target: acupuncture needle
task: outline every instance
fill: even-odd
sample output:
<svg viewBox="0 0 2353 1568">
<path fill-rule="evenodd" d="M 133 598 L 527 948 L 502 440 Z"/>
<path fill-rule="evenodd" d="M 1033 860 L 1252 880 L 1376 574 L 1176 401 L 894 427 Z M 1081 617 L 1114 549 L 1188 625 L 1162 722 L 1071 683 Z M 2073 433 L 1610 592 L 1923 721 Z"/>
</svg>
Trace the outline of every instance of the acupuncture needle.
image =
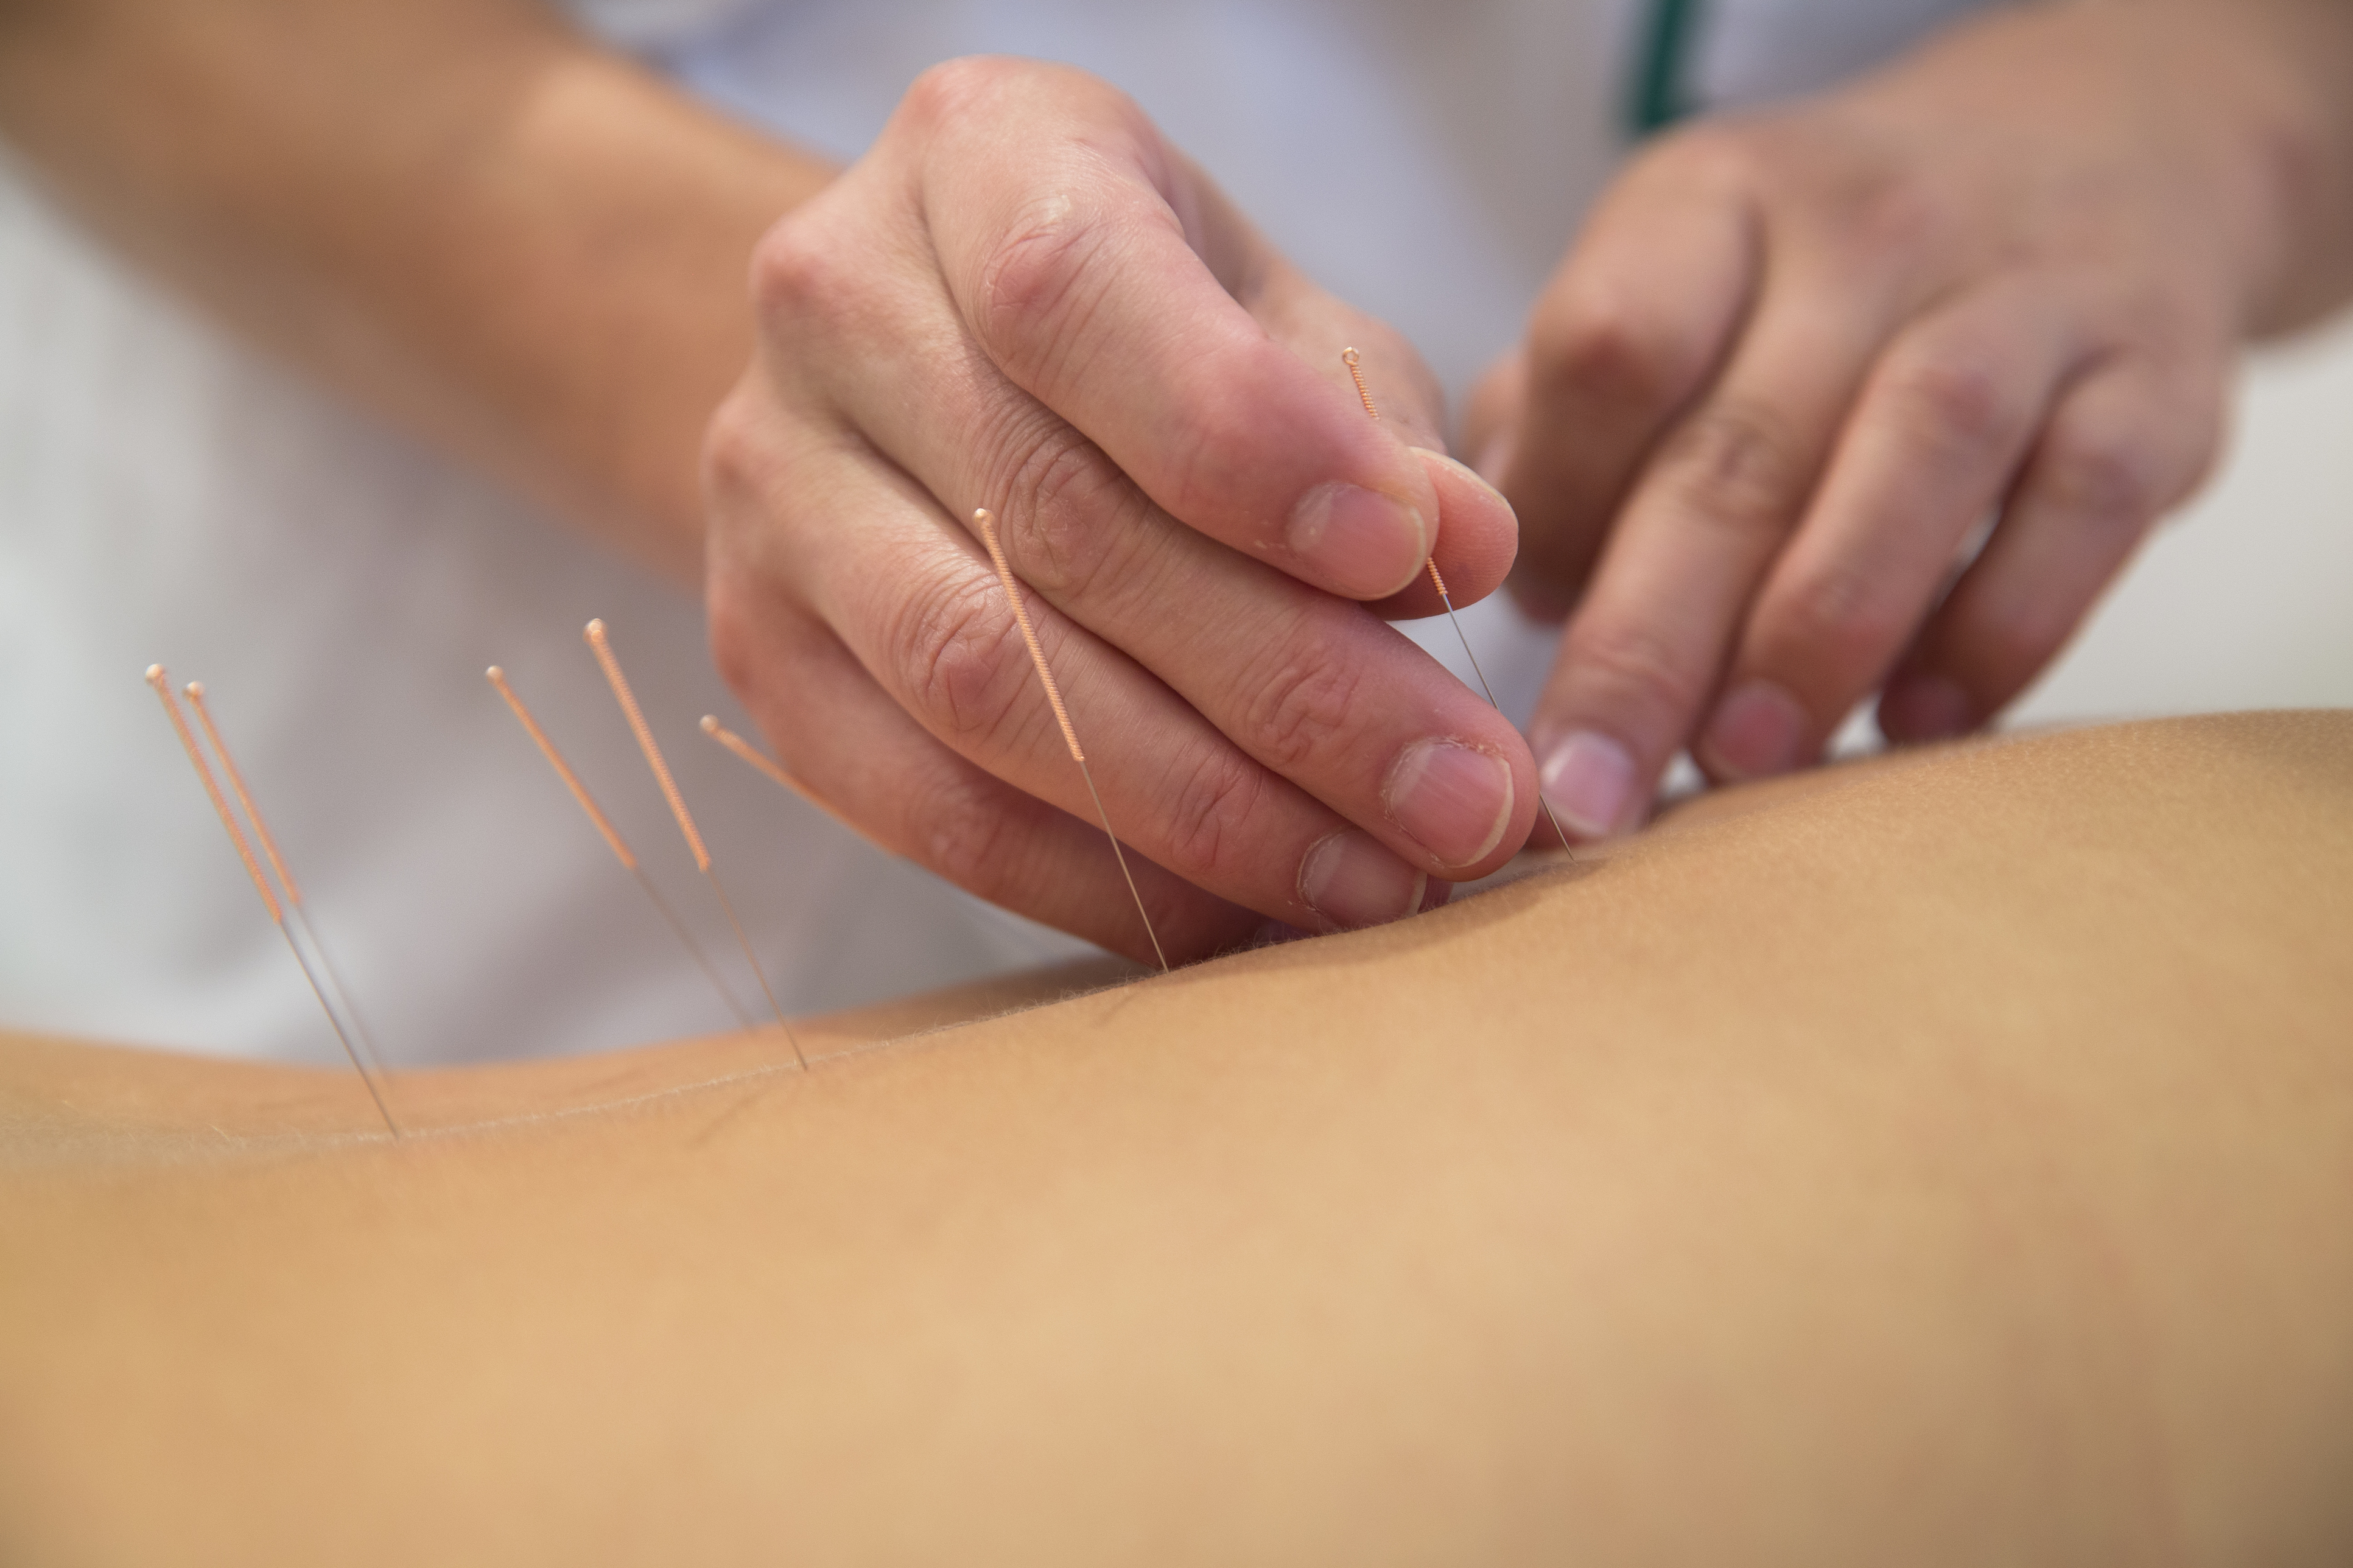
<svg viewBox="0 0 2353 1568">
<path fill-rule="evenodd" d="M 1426 560 L 1426 568 L 1465 655 L 1490 705 L 1501 713 L 1502 710 L 1474 654 L 1433 556 Z M 1381 419 L 1360 367 L 1358 350 L 1353 347 L 1344 348 L 1341 357 L 1351 375 L 1365 410 L 1377 423 Z M 1538 803 L 1560 840 L 1564 852 L 1573 855 L 1569 840 L 1540 790 Z"/>
<path fill-rule="evenodd" d="M 630 688 L 610 647 L 607 629 L 601 619 L 592 619 L 584 629 L 584 637 L 598 661 L 704 878 L 710 882 L 743 952 L 803 1071 L 807 1070 L 807 1060 L 777 1001 L 713 866 L 712 858 L 677 787 Z"/>
<path fill-rule="evenodd" d="M 747 1031 L 754 1027 L 749 1016 L 728 989 L 699 943 L 518 695 L 512 689 L 500 666 L 488 668 L 486 675 L 624 867 L 631 874 L 738 1023 Z"/>
<path fill-rule="evenodd" d="M 1049 667 L 996 530 L 993 514 L 984 507 L 972 513 L 1015 615 L 1021 634 L 1072 758 L 1078 765 L 1164 973 L 1170 970 L 1118 837 L 1113 829 L 1061 696 Z"/>
<path fill-rule="evenodd" d="M 813 805 L 854 832 L 859 830 L 846 817 L 776 763 L 720 722 L 716 716 L 705 714 L 699 722 L 702 731 L 743 761 L 807 804 Z"/>
<path fill-rule="evenodd" d="M 202 731 L 285 895 L 287 908 L 321 961 L 329 984 L 351 1025 L 360 1054 L 378 1075 L 384 1072 L 382 1061 L 350 992 L 308 912 L 301 893 L 211 715 L 201 681 L 190 681 L 182 689 L 195 714 Z"/>
<path fill-rule="evenodd" d="M 335 1034 L 396 1141 L 403 1135 L 375 1076 L 361 1057 L 288 924 L 280 900 L 273 891 L 182 711 L 162 665 L 154 663 L 144 672 L 147 682 L 156 690 L 175 731 L 267 909 L 296 960 Z"/>
</svg>

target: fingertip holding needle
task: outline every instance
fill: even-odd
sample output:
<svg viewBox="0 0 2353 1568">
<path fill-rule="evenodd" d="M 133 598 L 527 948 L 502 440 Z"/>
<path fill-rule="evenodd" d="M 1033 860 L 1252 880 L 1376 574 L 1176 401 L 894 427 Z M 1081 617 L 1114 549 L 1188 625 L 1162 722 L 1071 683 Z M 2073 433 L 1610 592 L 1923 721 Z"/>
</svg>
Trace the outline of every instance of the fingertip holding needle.
<svg viewBox="0 0 2353 1568">
<path fill-rule="evenodd" d="M 1170 969 L 1117 836 L 1113 829 L 1065 705 L 1048 664 L 996 530 L 994 515 L 986 508 L 976 509 L 972 516 L 1006 593 L 1030 658 L 1072 758 L 1080 769 L 1164 974 Z"/>
<path fill-rule="evenodd" d="M 157 692 L 174 731 L 274 923 L 280 931 L 343 1049 L 396 1142 L 403 1135 L 375 1074 L 364 1060 L 287 923 L 284 906 L 274 892 L 186 720 L 162 664 L 152 664 L 144 673 L 145 681 Z M 227 771 L 237 780 L 235 768 L 201 706 L 202 686 L 192 682 L 189 691 Z M 237 792 L 266 845 L 269 838 L 239 780 Z M 290 900 L 294 895 L 294 882 L 285 878 Z M 285 875 L 273 848 L 270 860 Z"/>
<path fill-rule="evenodd" d="M 1427 559 L 1426 569 L 1483 693 L 1494 710 L 1503 711 L 1469 642 L 1433 555 Z M 1352 346 L 1344 348 L 1340 358 L 1349 372 L 1366 414 L 1377 422 L 1381 419 L 1361 369 L 1359 352 Z M 1539 791 L 1539 805 L 1559 838 L 1564 853 L 1574 858 L 1573 849 L 1551 806 Z"/>
<path fill-rule="evenodd" d="M 688 927 L 649 877 L 622 837 L 509 682 L 500 666 L 492 665 L 485 674 L 575 799 L 624 868 L 628 870 L 734 1018 L 746 1030 L 754 1027 L 750 1017 L 723 982 Z"/>
<path fill-rule="evenodd" d="M 584 628 L 584 637 L 595 654 L 702 873 L 711 885 L 777 1023 L 805 1072 L 808 1062 L 780 1005 L 714 868 L 707 850 L 612 649 L 603 620 L 592 618 Z"/>
</svg>

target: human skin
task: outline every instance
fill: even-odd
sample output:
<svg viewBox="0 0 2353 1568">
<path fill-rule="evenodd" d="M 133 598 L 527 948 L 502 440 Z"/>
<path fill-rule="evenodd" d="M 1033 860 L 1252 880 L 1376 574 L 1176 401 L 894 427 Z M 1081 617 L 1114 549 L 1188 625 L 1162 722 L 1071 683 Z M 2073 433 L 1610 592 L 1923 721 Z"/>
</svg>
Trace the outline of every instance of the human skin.
<svg viewBox="0 0 2353 1568">
<path fill-rule="evenodd" d="M 1380 618 L 1439 608 L 1420 570 L 1432 552 L 1461 605 L 1500 585 L 1514 544 L 1508 507 L 1443 453 L 1435 384 L 1398 336 L 1300 276 L 1120 94 L 1075 72 L 1012 60 L 955 62 L 923 78 L 876 148 L 847 174 L 729 123 L 526 3 L 229 0 L 197 9 L 148 0 L 0 5 L 0 128 L 56 192 L 129 251 L 259 340 L 678 574 L 708 569 L 713 649 L 789 768 L 866 835 L 990 899 L 1143 957 L 1151 952 L 1118 874 L 1100 868 L 1093 813 L 1038 691 L 968 515 L 992 506 L 1081 725 L 1108 809 L 1132 844 L 1160 940 L 1178 958 L 1234 945 L 1271 918 L 1314 930 L 1397 918 L 1508 859 L 1537 813 L 1533 761 L 1515 730 Z M 1357 347 L 1384 415 L 1368 419 L 1339 355 Z M 709 423 L 711 549 L 697 466 Z"/>
<path fill-rule="evenodd" d="M 2050 663 L 2156 519 L 2197 485 L 2216 449 L 2232 362 L 2241 341 L 2306 323 L 2353 292 L 2353 8 L 2337 0 L 2082 0 L 1998 10 L 1842 90 L 1770 112 L 1706 121 L 1657 142 L 1608 192 L 1534 310 L 1526 342 L 1474 395 L 1465 444 L 1516 506 L 1525 535 L 1514 582 L 1525 605 L 1568 624 L 1531 731 L 1555 812 L 1573 836 L 1606 836 L 1641 819 L 1662 767 L 1685 745 L 1716 779 L 1767 775 L 1812 762 L 1856 704 L 1878 692 L 1881 727 L 1899 741 L 1953 735 L 1984 723 Z M 1997 511 L 1999 526 L 1955 584 L 1963 544 Z"/>
<path fill-rule="evenodd" d="M 517 0 L 9 1 L 0 5 L 0 128 L 63 196 L 135 254 L 268 344 L 678 572 L 705 568 L 714 654 L 787 767 L 860 832 L 980 895 L 1143 959 L 1150 952 L 967 517 L 996 510 L 1164 946 L 1177 960 L 1223 950 L 1271 920 L 1317 930 L 1394 918 L 1503 863 L 1537 819 L 1538 758 L 1507 723 L 1381 622 L 1437 607 L 1415 567 L 1431 547 L 1460 604 L 1499 584 L 1515 547 L 1508 507 L 1442 455 L 1436 391 L 1408 345 L 1297 274 L 1124 97 L 1076 73 L 1011 60 L 955 61 L 923 77 L 876 145 L 846 174 L 731 125 Z M 1535 547 L 1521 580 L 1565 595 L 1608 539 L 1534 736 L 1571 835 L 1616 832 L 1646 810 L 1651 780 L 1734 675 L 1702 754 L 1721 774 L 1800 760 L 1911 637 L 1959 532 L 2021 462 L 2029 478 L 1990 551 L 1931 626 L 1887 712 L 1896 734 L 1923 735 L 1983 717 L 2049 656 L 2143 523 L 2203 464 L 2228 349 L 2238 332 L 2295 320 L 2343 290 L 2352 66 L 2340 0 L 2077 0 L 1968 33 L 1857 92 L 1672 142 L 1612 195 L 1535 318 L 1525 415 L 1506 381 L 1478 427 L 1524 432 L 1504 468 Z M 1359 346 L 1385 418 L 1365 419 L 1339 359 Z M 1797 517 L 1850 403 L 1856 411 L 1820 505 Z M 1804 696 L 1801 732 L 1771 731 L 1790 711 L 1755 680 Z"/>
<path fill-rule="evenodd" d="M 770 1033 L 628 1055 L 396 1078 L 410 1135 L 386 1139 L 358 1086 L 323 1074 L 19 1038 L 0 1048 L 0 1548 L 9 1563 L 347 1562 L 2143 1563 L 2342 1563 L 2353 1539 L 2353 968 L 2343 962 L 2353 863 L 2353 719 L 2311 713 L 2190 721 L 1985 744 L 1742 789 L 1584 859 L 1407 923 L 1271 949 L 926 1035 L 888 1017 L 809 1022 L 806 1076 Z"/>
</svg>

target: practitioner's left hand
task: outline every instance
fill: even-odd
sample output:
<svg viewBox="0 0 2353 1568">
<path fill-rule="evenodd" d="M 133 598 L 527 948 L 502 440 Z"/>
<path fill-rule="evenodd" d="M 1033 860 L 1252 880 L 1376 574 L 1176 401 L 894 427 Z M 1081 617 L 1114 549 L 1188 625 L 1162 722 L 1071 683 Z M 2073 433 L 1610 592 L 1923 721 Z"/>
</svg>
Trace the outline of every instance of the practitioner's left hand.
<svg viewBox="0 0 2353 1568">
<path fill-rule="evenodd" d="M 1878 690 L 1881 727 L 1899 742 L 1954 735 L 1988 721 L 2052 660 L 2155 520 L 2197 484 L 2214 454 L 2237 341 L 2315 311 L 2311 272 L 2346 205 L 2329 172 L 2345 118 L 2293 57 L 2344 52 L 2352 28 L 2321 5 L 2038 5 L 1970 27 L 1855 88 L 1774 114 L 1703 123 L 1662 140 L 1608 194 L 1535 311 L 1526 348 L 1493 372 L 1472 404 L 1465 447 L 1516 508 L 1524 531 L 1514 590 L 1535 614 L 1572 616 L 1532 734 L 1546 797 L 1573 836 L 1599 837 L 1640 824 L 1662 769 L 1683 745 L 1719 781 L 1778 773 L 1815 760 L 1856 702 Z M 2000 522 L 1968 570 L 1952 578 L 1966 542 L 1993 514 Z"/>
</svg>

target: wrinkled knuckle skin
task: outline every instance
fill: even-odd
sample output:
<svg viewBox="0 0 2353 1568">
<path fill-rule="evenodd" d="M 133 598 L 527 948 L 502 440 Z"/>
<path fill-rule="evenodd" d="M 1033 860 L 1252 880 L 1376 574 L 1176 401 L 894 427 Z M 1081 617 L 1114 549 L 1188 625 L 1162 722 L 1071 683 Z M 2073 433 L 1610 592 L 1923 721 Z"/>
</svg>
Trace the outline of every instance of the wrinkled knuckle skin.
<svg viewBox="0 0 2353 1568">
<path fill-rule="evenodd" d="M 1911 270 L 1931 267 L 1951 249 L 1956 226 L 1947 209 L 1949 198 L 1912 174 L 1895 173 L 1874 162 L 1835 171 L 1827 176 L 1819 194 L 1832 236 L 1852 264 L 1862 268 Z"/>
<path fill-rule="evenodd" d="M 1601 696 L 1614 712 L 1672 714 L 1685 718 L 1696 712 L 1706 694 L 1706 678 L 1683 668 L 1670 647 L 1639 625 L 1579 623 L 1572 626 L 1566 642 L 1565 662 L 1584 689 Z"/>
<path fill-rule="evenodd" d="M 1809 480 L 1796 438 L 1777 417 L 1759 408 L 1722 402 L 1701 409 L 1669 436 L 1661 454 L 1662 472 L 1670 479 L 1683 504 L 1701 519 L 1745 535 L 1778 537 L 1791 524 L 1805 497 Z"/>
<path fill-rule="evenodd" d="M 2007 447 L 2015 437 L 2022 419 L 2021 400 L 2017 391 L 1990 367 L 1951 353 L 1920 357 L 1891 368 L 1883 387 L 1888 404 L 1905 431 L 1920 443 L 1941 448 L 1981 453 Z"/>
<path fill-rule="evenodd" d="M 1147 502 L 1101 451 L 1081 433 L 1031 405 L 1029 427 L 994 442 L 1003 453 L 988 493 L 997 497 L 1022 575 L 1039 592 L 1061 603 L 1085 595 L 1102 581 L 1124 582 Z"/>
<path fill-rule="evenodd" d="M 996 361 L 1018 372 L 1063 363 L 1073 353 L 1111 282 L 1111 268 L 1099 265 L 1106 237 L 1096 222 L 1080 210 L 1068 195 L 1058 191 L 1038 197 L 991 242 L 981 267 L 975 330 Z"/>
<path fill-rule="evenodd" d="M 1530 330 L 1530 385 L 1538 400 L 1572 399 L 1623 409 L 1658 409 L 1673 403 L 1704 369 L 1697 353 L 1673 332 L 1638 314 L 1624 302 L 1581 291 L 1541 310 Z"/>
<path fill-rule="evenodd" d="M 2042 463 L 2041 486 L 2051 502 L 2080 523 L 2137 531 L 2173 499 L 2164 475 L 2167 465 L 2155 442 L 2137 435 L 2095 435 L 2063 427 L 2053 432 Z"/>
<path fill-rule="evenodd" d="M 833 226 L 805 211 L 790 216 L 773 226 L 755 246 L 751 267 L 751 293 L 755 317 L 765 331 L 784 342 L 804 346 L 818 331 L 841 319 L 867 287 L 871 268 L 849 262 L 860 247 L 844 240 Z"/>
<path fill-rule="evenodd" d="M 1240 868 L 1229 867 L 1226 860 L 1250 840 L 1249 829 L 1262 804 L 1268 781 L 1264 771 L 1226 744 L 1213 742 L 1200 744 L 1194 756 L 1171 768 L 1166 776 L 1174 788 L 1166 797 L 1164 817 L 1165 852 L 1155 858 L 1186 880 L 1203 886 L 1231 884 Z"/>
<path fill-rule="evenodd" d="M 1878 674 L 1902 646 L 1911 629 L 1908 613 L 1865 574 L 1850 566 L 1824 570 L 1794 585 L 1775 616 L 1771 638 L 1774 648 L 1796 653 L 1806 667 L 1827 670 L 1841 685 L 1860 688 Z"/>
<path fill-rule="evenodd" d="M 899 685 L 917 720 L 965 752 L 1018 752 L 1024 737 L 1014 732 L 1023 715 L 1021 677 L 1030 668 L 1026 647 L 994 576 L 968 575 L 936 579 L 915 589 L 902 602 L 886 637 L 899 666 Z"/>
<path fill-rule="evenodd" d="M 1240 736 L 1247 749 L 1276 771 L 1291 776 L 1329 754 L 1335 743 L 1349 731 L 1362 675 L 1357 667 L 1337 654 L 1294 643 L 1260 668 L 1258 684 L 1242 708 Z"/>
</svg>

